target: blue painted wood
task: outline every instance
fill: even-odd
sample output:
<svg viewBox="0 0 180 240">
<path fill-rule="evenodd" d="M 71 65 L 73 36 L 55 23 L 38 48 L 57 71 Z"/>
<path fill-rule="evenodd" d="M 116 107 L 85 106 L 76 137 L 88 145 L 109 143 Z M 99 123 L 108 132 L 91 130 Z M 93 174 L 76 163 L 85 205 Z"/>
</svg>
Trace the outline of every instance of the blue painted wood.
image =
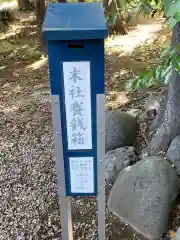
<svg viewBox="0 0 180 240">
<path fill-rule="evenodd" d="M 49 3 L 47 9 L 42 29 L 43 35 L 46 40 L 71 40 L 92 39 L 102 39 L 106 37 L 107 33 L 106 22 L 105 23 L 103 4 L 101 3 L 89 3 Z"/>
<path fill-rule="evenodd" d="M 66 194 L 67 196 L 97 196 L 98 186 L 97 186 L 97 129 L 96 129 L 96 95 L 104 93 L 104 39 L 106 28 L 103 24 L 102 15 L 102 8 L 100 7 L 102 5 L 96 4 L 96 3 L 87 4 L 80 4 L 81 3 L 71 4 L 70 5 L 66 3 L 52 5 L 50 4 L 49 9 L 56 5 L 58 9 L 55 11 L 56 13 L 62 13 L 63 17 L 63 23 L 54 23 L 54 21 L 60 21 L 60 18 L 56 18 L 53 14 L 51 15 L 50 12 L 46 14 L 46 18 L 45 18 L 44 27 L 48 27 L 48 26 L 61 26 L 62 28 L 67 26 L 69 30 L 68 31 L 70 35 L 67 39 L 76 39 L 75 35 L 81 36 L 81 40 L 57 41 L 57 40 L 62 40 L 64 38 L 58 34 L 60 34 L 60 30 L 47 32 L 49 34 L 45 35 L 48 47 L 48 62 L 49 62 L 51 95 L 59 95 L 60 98 L 60 110 L 61 110 L 62 138 L 63 139 L 64 169 L 65 170 Z M 91 79 L 92 150 L 68 150 L 66 114 L 65 114 L 66 109 L 64 103 L 65 95 L 64 96 L 63 67 L 63 62 L 69 61 L 90 61 L 90 78 Z M 74 194 L 71 192 L 71 186 L 70 185 L 69 157 L 85 157 L 86 156 L 94 157 L 94 193 L 76 193 Z M 87 39 L 93 37 L 90 29 L 94 26 L 94 21 L 93 18 L 97 19 L 98 17 L 96 15 L 99 11 L 101 16 L 99 21 L 101 22 L 97 24 L 96 29 L 93 34 L 97 34 L 97 38 L 94 39 Z M 84 11 L 82 9 L 84 9 L 88 15 L 91 18 L 87 21 L 83 23 L 80 23 L 80 17 L 76 19 L 76 16 L 81 15 L 81 22 L 83 22 L 83 16 L 80 14 L 80 8 L 82 12 Z M 68 21 L 65 21 L 67 17 L 67 20 L 70 13 L 72 13 L 72 17 L 68 26 Z M 73 6 L 77 15 L 73 14 Z M 78 26 L 83 26 L 83 29 L 79 30 Z M 61 32 L 62 34 L 67 34 L 65 30 Z M 92 12 L 94 4 L 95 13 Z M 59 5 L 63 5 L 62 9 Z M 85 35 L 85 32 L 90 35 Z M 67 4 L 67 9 L 65 6 Z M 63 13 L 61 12 L 63 8 Z M 80 7 L 77 6 L 80 4 Z M 100 10 L 97 10 L 99 7 Z M 54 37 L 57 34 L 54 40 Z M 67 10 L 67 14 L 65 9 Z M 103 28 L 101 29 L 101 25 Z M 89 9 L 89 12 L 87 10 Z"/>
</svg>

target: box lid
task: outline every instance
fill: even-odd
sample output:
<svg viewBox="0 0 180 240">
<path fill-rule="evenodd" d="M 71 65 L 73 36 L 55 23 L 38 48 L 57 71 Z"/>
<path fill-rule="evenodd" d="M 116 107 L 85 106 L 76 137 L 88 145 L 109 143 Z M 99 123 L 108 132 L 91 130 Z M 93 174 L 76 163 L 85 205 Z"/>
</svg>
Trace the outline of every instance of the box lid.
<svg viewBox="0 0 180 240">
<path fill-rule="evenodd" d="M 73 40 L 94 39 L 104 39 L 107 35 L 107 31 L 105 19 L 104 14 L 103 3 L 92 2 L 90 3 L 49 3 L 47 8 L 43 25 L 42 30 L 45 40 Z"/>
</svg>

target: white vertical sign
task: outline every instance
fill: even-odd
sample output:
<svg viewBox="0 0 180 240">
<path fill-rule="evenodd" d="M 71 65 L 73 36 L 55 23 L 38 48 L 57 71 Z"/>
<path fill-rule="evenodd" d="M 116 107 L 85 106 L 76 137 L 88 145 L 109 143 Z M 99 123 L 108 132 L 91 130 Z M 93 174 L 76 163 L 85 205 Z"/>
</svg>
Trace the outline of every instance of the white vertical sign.
<svg viewBox="0 0 180 240">
<path fill-rule="evenodd" d="M 87 62 L 63 62 L 64 92 L 65 90 L 65 104 L 66 114 L 67 128 L 68 148 L 69 150 L 92 149 L 92 130 L 91 107 L 91 97 L 90 74 L 90 62 L 86 61 Z"/>
<path fill-rule="evenodd" d="M 70 169 L 71 175 L 70 173 L 71 188 L 71 192 L 74 193 L 93 193 L 94 191 L 94 174 L 93 157 L 72 157 L 70 158 L 69 159 L 70 165 Z"/>
</svg>

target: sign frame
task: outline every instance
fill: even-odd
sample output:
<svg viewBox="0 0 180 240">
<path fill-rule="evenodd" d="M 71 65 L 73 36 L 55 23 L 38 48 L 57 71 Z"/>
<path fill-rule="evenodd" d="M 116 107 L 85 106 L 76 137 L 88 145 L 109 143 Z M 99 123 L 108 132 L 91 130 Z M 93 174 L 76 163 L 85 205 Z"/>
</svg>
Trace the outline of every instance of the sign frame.
<svg viewBox="0 0 180 240">
<path fill-rule="evenodd" d="M 92 124 L 91 89 L 91 77 L 90 70 L 91 66 L 90 61 L 80 61 L 76 62 L 70 61 L 68 62 L 63 62 L 63 82 L 65 108 L 67 128 L 68 150 L 76 151 L 77 150 L 81 151 L 82 150 L 92 150 Z M 71 143 L 69 138 L 72 133 L 77 127 L 81 134 L 83 131 L 84 137 L 83 139 L 81 136 L 80 140 L 87 138 L 85 143 L 78 144 L 77 148 Z M 73 73 L 77 79 L 76 78 L 74 82 L 72 79 L 72 75 L 70 79 L 68 78 L 69 73 L 64 73 L 67 68 L 72 68 L 67 70 L 75 71 Z M 71 120 L 71 127 L 69 121 L 72 116 L 75 121 L 73 125 Z M 85 68 L 88 72 L 81 73 Z M 79 121 L 79 126 L 77 126 L 77 118 Z M 87 111 L 87 107 L 89 107 L 89 111 Z M 78 68 L 81 68 L 81 70 L 78 71 Z M 71 107 L 70 105 L 66 103 L 71 103 Z M 72 103 L 73 105 L 74 108 L 72 108 Z M 78 131 L 74 134 L 76 135 Z M 73 140 L 77 140 L 76 138 Z M 87 96 L 83 95 L 86 94 Z M 87 80 L 87 85 L 86 83 Z"/>
<path fill-rule="evenodd" d="M 97 166 L 97 136 L 96 115 L 96 107 L 93 108 L 93 104 L 97 105 L 96 104 L 96 93 L 97 92 L 93 91 L 92 80 L 90 83 L 91 94 L 90 92 L 91 100 L 91 117 L 92 131 L 91 129 L 92 135 L 92 149 L 72 150 L 68 150 L 68 144 L 67 133 L 66 129 L 67 129 L 66 111 L 66 107 L 64 103 L 65 101 L 64 83 L 63 66 L 63 61 L 61 61 L 60 64 L 61 78 L 60 76 L 61 86 L 62 86 L 60 92 L 59 96 L 60 98 L 60 111 L 64 113 L 61 117 L 62 135 L 63 146 L 64 158 L 65 183 L 66 191 L 66 196 L 97 196 L 98 192 L 98 181 L 97 177 L 98 173 Z M 69 158 L 71 158 L 72 157 L 93 157 L 94 175 L 94 192 L 92 193 L 83 193 L 79 192 L 75 193 L 71 192 L 70 175 L 70 165 Z M 91 80 L 93 76 L 92 69 L 92 60 L 89 59 L 90 65 L 90 78 Z M 75 58 L 72 60 L 68 60 L 68 62 L 85 62 L 88 60 L 75 60 Z"/>
</svg>

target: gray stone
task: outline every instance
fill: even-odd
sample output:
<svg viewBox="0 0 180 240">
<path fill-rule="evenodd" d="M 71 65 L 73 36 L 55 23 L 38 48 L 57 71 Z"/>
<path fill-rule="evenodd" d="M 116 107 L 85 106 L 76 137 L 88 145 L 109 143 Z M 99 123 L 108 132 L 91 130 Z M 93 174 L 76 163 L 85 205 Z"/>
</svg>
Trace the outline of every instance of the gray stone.
<svg viewBox="0 0 180 240">
<path fill-rule="evenodd" d="M 136 119 L 132 116 L 126 113 L 122 112 L 118 110 L 110 110 L 112 111 L 107 111 L 105 114 L 106 121 L 105 126 L 105 134 L 106 139 L 105 140 L 105 144 L 106 152 L 110 150 L 113 150 L 120 147 L 129 146 L 133 145 L 134 142 L 136 137 L 137 127 L 137 123 Z"/>
<path fill-rule="evenodd" d="M 134 108 L 131 108 L 133 109 L 129 109 L 129 110 L 125 112 L 128 114 L 134 117 L 134 118 L 138 118 L 142 112 L 142 110 Z"/>
<path fill-rule="evenodd" d="M 153 120 L 155 118 L 156 114 L 155 110 L 153 109 L 151 110 L 145 111 L 141 113 L 138 117 L 138 121 L 141 123 L 142 123 Z"/>
<path fill-rule="evenodd" d="M 134 149 L 131 145 L 131 147 L 118 148 L 114 150 L 111 150 L 106 153 L 105 160 L 105 174 L 106 180 L 111 182 L 114 183 L 119 172 L 126 167 L 137 161 L 137 156 L 134 151 Z"/>
<path fill-rule="evenodd" d="M 147 238 L 152 239 L 159 239 L 168 229 L 168 224 L 169 214 L 172 209 L 172 204 L 177 196 L 180 184 L 179 179 L 175 170 L 169 163 L 160 156 L 154 156 L 150 157 L 147 157 L 133 165 L 126 168 L 121 171 L 118 176 L 109 196 L 108 202 L 108 206 L 111 211 L 116 215 L 120 217 L 124 222 L 130 225 L 137 231 L 142 234 Z"/>
<path fill-rule="evenodd" d="M 180 174 L 180 135 L 178 136 L 175 138 L 174 138 L 169 147 L 167 153 L 167 158 L 170 162 L 170 163 L 174 165 L 179 176 Z"/>
<path fill-rule="evenodd" d="M 176 233 L 172 240 L 180 240 L 180 226 Z"/>
</svg>

